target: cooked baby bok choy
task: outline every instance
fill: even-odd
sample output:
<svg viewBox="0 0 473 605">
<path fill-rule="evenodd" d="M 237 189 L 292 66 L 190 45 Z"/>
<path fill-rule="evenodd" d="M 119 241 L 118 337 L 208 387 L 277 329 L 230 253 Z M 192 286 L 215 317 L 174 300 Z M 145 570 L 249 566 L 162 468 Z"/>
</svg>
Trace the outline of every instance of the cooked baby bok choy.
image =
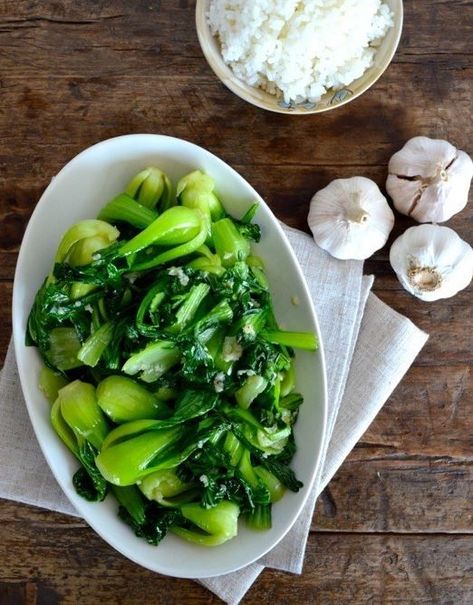
<svg viewBox="0 0 473 605">
<path fill-rule="evenodd" d="M 252 252 L 252 243 L 260 240 L 260 228 L 252 222 L 258 208 L 254 203 L 240 220 L 227 214 L 211 177 L 197 170 L 181 177 L 175 190 L 168 178 L 158 167 L 148 167 L 132 178 L 124 191 L 104 205 L 97 220 L 85 220 L 71 227 L 62 238 L 50 272 L 36 296 L 29 316 L 26 343 L 37 346 L 46 366 L 41 373 L 40 387 L 52 404 L 50 415 L 55 432 L 81 464 L 73 479 L 77 492 L 89 500 L 102 500 L 108 492 L 118 503 L 119 517 L 147 542 L 157 544 L 170 532 L 201 546 L 217 546 L 237 535 L 239 518 L 258 531 L 271 527 L 271 506 L 282 498 L 286 490 L 297 491 L 302 487 L 290 466 L 296 447 L 293 430 L 303 397 L 295 391 L 295 348 L 313 352 L 318 346 L 315 334 L 279 329 L 262 260 Z"/>
<path fill-rule="evenodd" d="M 95 457 L 110 429 L 101 410 L 98 406 L 94 387 L 90 384 L 76 380 L 58 390 L 58 396 L 51 409 L 51 422 L 55 431 L 69 449 L 78 459 L 82 466 L 76 473 L 73 478 L 74 485 L 79 494 L 88 500 L 104 500 L 107 489 L 106 481 L 95 465 Z"/>
<path fill-rule="evenodd" d="M 137 174 L 129 183 L 126 189 L 126 194 L 133 198 L 144 207 L 157 210 L 162 212 L 169 208 L 173 203 L 172 192 L 172 186 L 170 181 L 166 174 L 156 167 L 148 167 Z"/>
</svg>

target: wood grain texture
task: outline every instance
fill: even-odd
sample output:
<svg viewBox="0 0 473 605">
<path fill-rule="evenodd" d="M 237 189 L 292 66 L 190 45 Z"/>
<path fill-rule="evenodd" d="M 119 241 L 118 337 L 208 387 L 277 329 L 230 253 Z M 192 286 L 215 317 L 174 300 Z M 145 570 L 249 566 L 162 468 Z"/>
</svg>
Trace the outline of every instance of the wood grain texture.
<svg viewBox="0 0 473 605">
<path fill-rule="evenodd" d="M 216 80 L 201 54 L 194 29 L 193 0 L 113 0 L 0 0 L 0 308 L 5 312 L 0 327 L 0 364 L 4 358 L 11 331 L 10 306 L 15 263 L 24 229 L 38 199 L 52 177 L 78 152 L 101 139 L 126 133 L 155 132 L 181 137 L 206 147 L 236 168 L 264 197 L 281 220 L 307 231 L 306 217 L 311 194 L 335 178 L 362 174 L 375 180 L 383 189 L 388 159 L 409 138 L 418 134 L 447 139 L 472 155 L 473 4 L 464 0 L 406 0 L 405 28 L 398 53 L 388 71 L 370 91 L 351 104 L 328 114 L 298 118 L 266 113 L 237 99 Z M 313 522 L 304 571 L 300 578 L 266 569 L 243 603 L 340 605 L 345 603 L 466 605 L 473 602 L 472 557 L 473 436 L 472 395 L 473 329 L 472 286 L 451 300 L 425 304 L 406 294 L 388 266 L 389 243 L 414 222 L 397 214 L 396 225 L 387 246 L 366 263 L 365 272 L 375 274 L 375 294 L 432 335 L 418 359 L 320 499 Z M 161 577 L 138 567 L 114 552 L 80 520 L 10 502 L 0 500 L 0 604 L 191 603 L 216 603 L 220 601 L 194 582 Z M 466 209 L 447 224 L 472 243 L 473 197 Z"/>
<path fill-rule="evenodd" d="M 411 603 L 453 605 L 470 602 L 473 597 L 473 578 L 464 565 L 471 555 L 471 540 L 466 536 L 377 534 L 352 534 L 330 532 L 311 534 L 308 544 L 304 572 L 301 577 L 266 569 L 243 603 L 281 603 L 335 605 L 342 603 Z M 79 602 L 85 605 L 94 605 L 100 602 L 128 605 L 191 603 L 214 604 L 219 600 L 193 581 L 159 576 L 135 565 L 117 554 L 81 521 L 67 519 L 60 515 L 5 502 L 3 517 L 9 526 L 0 526 L 0 556 L 3 563 L 3 581 L 0 590 L 25 590 L 25 577 L 36 591 L 38 603 L 74 605 Z"/>
</svg>

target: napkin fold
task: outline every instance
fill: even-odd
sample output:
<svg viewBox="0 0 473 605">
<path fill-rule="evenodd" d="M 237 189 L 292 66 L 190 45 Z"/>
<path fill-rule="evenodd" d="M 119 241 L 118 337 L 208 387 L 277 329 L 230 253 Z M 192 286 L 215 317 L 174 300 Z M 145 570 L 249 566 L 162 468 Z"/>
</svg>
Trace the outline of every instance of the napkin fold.
<svg viewBox="0 0 473 605">
<path fill-rule="evenodd" d="M 370 292 L 374 277 L 363 275 L 363 263 L 359 261 L 338 261 L 317 247 L 308 235 L 284 225 L 284 229 L 304 272 L 318 317 L 324 347 L 327 371 L 328 409 L 327 436 L 319 470 L 306 505 L 286 537 L 269 553 L 259 561 L 237 572 L 199 581 L 230 605 L 238 603 L 266 566 L 301 574 L 305 550 L 316 499 L 370 424 L 414 360 L 429 337 L 407 319 L 384 304 Z M 11 343 L 0 378 L 0 463 L 3 471 L 0 477 L 0 497 L 78 516 L 76 512 L 59 487 L 41 453 L 28 417 L 21 389 Z"/>
</svg>

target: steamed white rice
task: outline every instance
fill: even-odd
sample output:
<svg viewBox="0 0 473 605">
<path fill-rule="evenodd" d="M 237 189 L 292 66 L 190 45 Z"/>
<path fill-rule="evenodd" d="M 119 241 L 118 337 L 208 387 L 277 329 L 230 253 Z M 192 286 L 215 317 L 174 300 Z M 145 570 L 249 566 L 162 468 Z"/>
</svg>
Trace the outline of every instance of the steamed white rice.
<svg viewBox="0 0 473 605">
<path fill-rule="evenodd" d="M 372 64 L 376 50 L 370 44 L 382 38 L 393 24 L 391 13 L 386 3 L 377 0 L 210 0 L 208 19 L 212 33 L 219 36 L 223 59 L 233 70 L 237 77 L 248 84 L 282 96 L 285 102 L 317 102 L 328 89 L 340 89 L 347 86 L 365 72 Z"/>
</svg>

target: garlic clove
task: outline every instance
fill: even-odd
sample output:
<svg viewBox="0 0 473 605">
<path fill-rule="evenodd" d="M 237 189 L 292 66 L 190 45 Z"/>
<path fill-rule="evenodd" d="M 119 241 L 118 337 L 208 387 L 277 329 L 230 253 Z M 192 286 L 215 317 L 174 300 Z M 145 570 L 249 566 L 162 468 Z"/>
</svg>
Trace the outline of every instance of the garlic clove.
<svg viewBox="0 0 473 605">
<path fill-rule="evenodd" d="M 463 209 L 467 204 L 470 185 L 473 174 L 473 160 L 464 152 L 457 149 L 447 141 L 430 139 L 426 137 L 415 137 L 406 143 L 404 147 L 392 157 L 389 163 L 389 175 L 385 186 L 398 211 L 414 218 L 420 222 L 444 222 Z"/>
<path fill-rule="evenodd" d="M 387 179 L 386 184 L 386 189 L 391 198 L 397 200 L 401 199 L 410 201 L 410 205 L 407 209 L 407 212 L 401 212 L 411 217 L 414 211 L 416 206 L 419 202 L 420 196 L 420 190 L 418 181 L 403 179 L 399 178 L 395 175 L 390 174 Z"/>
<path fill-rule="evenodd" d="M 412 227 L 396 239 L 390 249 L 390 263 L 401 283 L 407 291 L 424 301 L 433 301 L 444 298 L 449 298 L 468 286 L 473 277 L 473 250 L 469 244 L 463 240 L 450 228 L 437 225 L 426 225 Z"/>
<path fill-rule="evenodd" d="M 366 259 L 385 244 L 394 224 L 394 215 L 382 193 L 374 182 L 364 177 L 354 177 L 347 179 L 338 179 L 333 181 L 326 187 L 315 194 L 312 198 L 308 218 L 308 223 L 317 244 L 336 258 L 361 260 Z"/>
</svg>

